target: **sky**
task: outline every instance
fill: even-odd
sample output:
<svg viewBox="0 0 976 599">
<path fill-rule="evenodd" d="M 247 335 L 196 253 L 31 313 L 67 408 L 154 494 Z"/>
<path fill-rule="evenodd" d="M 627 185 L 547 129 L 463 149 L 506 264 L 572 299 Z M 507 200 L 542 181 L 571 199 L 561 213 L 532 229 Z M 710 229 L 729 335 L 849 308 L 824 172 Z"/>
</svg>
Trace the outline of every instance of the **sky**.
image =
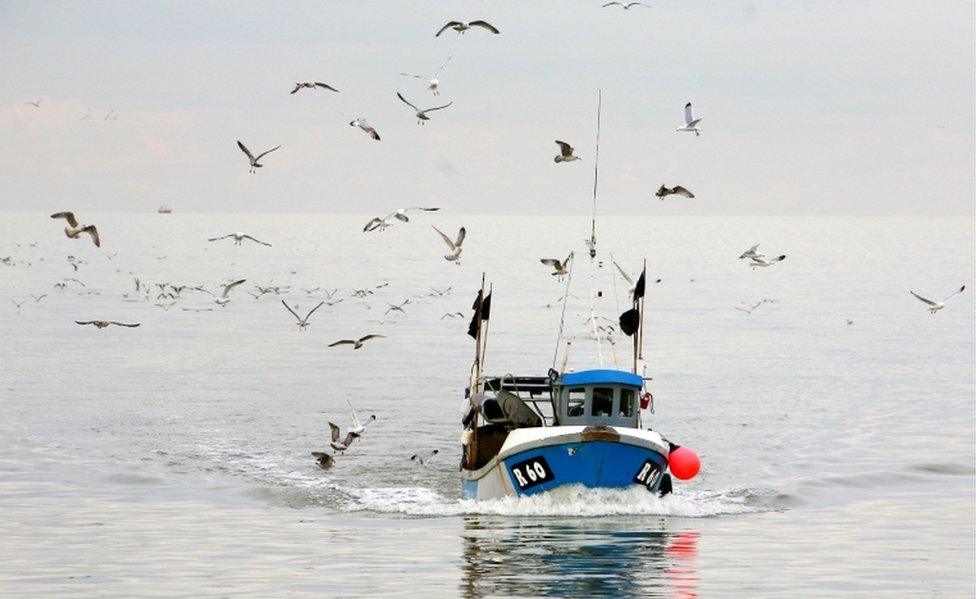
<svg viewBox="0 0 976 599">
<path fill-rule="evenodd" d="M 601 8 L 602 1 L 405 2 L 0 2 L 0 211 L 154 211 L 162 204 L 181 212 L 384 213 L 401 206 L 432 205 L 457 213 L 582 214 L 591 212 L 598 89 L 603 93 L 599 201 L 601 213 L 713 216 L 973 216 L 976 199 L 976 10 L 972 1 L 882 2 L 797 0 L 725 2 L 647 0 L 650 8 Z M 447 20 L 488 20 L 502 31 L 498 36 L 481 30 L 433 35 Z M 429 73 L 450 56 L 438 98 L 401 72 Z M 454 101 L 421 127 L 396 92 L 424 108 Z M 675 132 L 687 101 L 693 102 L 704 135 Z M 257 152 L 281 144 L 253 176 L 236 140 Z M 682 185 L 696 193 L 695 199 L 653 197 L 660 184 Z M 572 144 L 583 160 L 555 165 L 556 138 Z M 326 81 L 341 91 L 289 93 L 297 81 Z M 383 137 L 378 143 L 348 124 L 355 117 L 366 117 Z M 42 99 L 39 109 L 24 103 Z"/>
</svg>

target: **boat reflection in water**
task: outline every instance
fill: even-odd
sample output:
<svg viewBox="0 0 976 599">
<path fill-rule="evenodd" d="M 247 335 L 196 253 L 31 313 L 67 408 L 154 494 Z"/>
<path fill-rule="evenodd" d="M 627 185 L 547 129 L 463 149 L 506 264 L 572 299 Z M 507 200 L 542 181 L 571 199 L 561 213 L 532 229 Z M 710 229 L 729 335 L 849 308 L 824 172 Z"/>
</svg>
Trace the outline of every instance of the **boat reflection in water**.
<svg viewBox="0 0 976 599">
<path fill-rule="evenodd" d="M 617 597 L 697 597 L 699 579 L 696 566 L 699 531 L 666 531 L 664 518 L 619 519 L 539 518 L 517 518 L 497 516 L 467 516 L 464 521 L 461 595 L 468 597 L 504 596 Z"/>
</svg>

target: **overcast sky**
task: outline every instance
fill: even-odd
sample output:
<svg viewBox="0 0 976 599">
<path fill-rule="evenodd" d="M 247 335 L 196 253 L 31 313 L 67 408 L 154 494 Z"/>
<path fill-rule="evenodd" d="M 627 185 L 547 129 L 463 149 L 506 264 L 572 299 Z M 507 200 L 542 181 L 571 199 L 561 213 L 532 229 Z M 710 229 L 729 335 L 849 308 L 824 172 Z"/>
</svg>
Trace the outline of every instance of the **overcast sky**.
<svg viewBox="0 0 976 599">
<path fill-rule="evenodd" d="M 970 216 L 974 214 L 975 110 L 974 5 L 971 0 L 915 2 L 805 1 L 647 1 L 653 8 L 600 8 L 602 1 L 436 2 L 236 2 L 0 2 L 0 210 L 150 211 L 165 203 L 180 212 L 378 212 L 404 205 L 434 204 L 456 213 L 586 213 L 590 211 L 597 88 L 605 93 L 600 169 L 600 211 L 610 214 L 727 215 L 905 215 Z M 454 58 L 441 74 L 442 95 L 435 99 L 418 80 L 397 76 L 398 71 L 431 72 L 451 54 Z M 502 31 L 496 36 L 480 30 L 433 36 L 446 20 L 487 19 Z M 423 127 L 396 97 L 397 90 L 422 107 L 455 101 Z M 256 151 L 282 144 L 257 175 L 250 175 L 237 138 Z M 688 100 L 702 118 L 703 136 L 675 132 Z M 661 202 L 651 195 L 661 183 L 685 185 L 699 197 Z M 574 144 L 583 161 L 556 165 L 556 138 Z M 342 93 L 307 91 L 288 95 L 295 81 L 328 81 Z M 347 124 L 358 115 L 368 118 L 384 138 L 378 143 Z M 44 98 L 38 109 L 23 103 Z"/>
</svg>

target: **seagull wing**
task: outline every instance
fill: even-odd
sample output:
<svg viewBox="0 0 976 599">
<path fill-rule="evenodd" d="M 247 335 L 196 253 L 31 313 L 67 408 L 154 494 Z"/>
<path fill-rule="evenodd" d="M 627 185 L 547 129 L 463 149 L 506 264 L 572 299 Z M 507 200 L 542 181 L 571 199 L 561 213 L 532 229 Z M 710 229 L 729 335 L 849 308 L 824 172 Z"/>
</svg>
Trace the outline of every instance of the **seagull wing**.
<svg viewBox="0 0 976 599">
<path fill-rule="evenodd" d="M 923 302 L 929 305 L 934 306 L 938 305 L 938 303 L 921 296 L 917 294 L 913 291 L 910 291 L 911 294 L 918 299 Z"/>
<path fill-rule="evenodd" d="M 695 121 L 693 113 L 692 105 L 689 101 L 685 106 L 684 111 L 686 125 L 691 125 Z"/>
<path fill-rule="evenodd" d="M 634 283 L 630 275 L 624 271 L 620 265 L 614 261 L 613 263 L 616 268 L 621 275 L 628 283 L 628 284 L 633 285 Z"/>
<path fill-rule="evenodd" d="M 453 101 L 449 102 L 449 103 L 442 106 L 434 107 L 423 110 L 424 113 L 443 109 L 448 107 L 452 105 Z"/>
<path fill-rule="evenodd" d="M 615 1 L 607 3 L 603 5 L 602 6 L 603 8 L 615 5 L 623 6 L 624 5 L 619 2 Z"/>
<path fill-rule="evenodd" d="M 306 321 L 310 318 L 312 314 L 322 306 L 322 305 L 326 302 L 322 301 L 312 309 L 309 311 L 305 318 Z"/>
<path fill-rule="evenodd" d="M 456 245 L 455 245 L 454 241 L 443 232 L 436 227 L 432 225 L 432 228 L 439 233 L 439 234 L 445 242 L 452 250 L 456 249 Z"/>
<path fill-rule="evenodd" d="M 96 247 L 100 247 L 100 241 L 98 233 L 96 227 L 93 225 L 88 225 L 82 229 L 82 232 L 88 233 L 91 237 Z"/>
<path fill-rule="evenodd" d="M 685 188 L 681 186 L 675 186 L 672 191 L 672 193 L 683 196 L 689 198 L 695 198 L 694 194 Z"/>
<path fill-rule="evenodd" d="M 140 326 L 141 323 L 137 323 L 131 324 L 127 323 L 123 323 L 115 321 L 109 321 L 109 324 L 114 325 L 126 327 L 133 328 Z"/>
<path fill-rule="evenodd" d="M 452 55 L 447 58 L 443 64 L 438 67 L 434 74 L 434 78 L 436 78 L 439 73 L 450 61 L 453 57 L 453 55 Z"/>
<path fill-rule="evenodd" d="M 943 298 L 942 303 L 944 303 L 949 299 L 954 296 L 961 293 L 965 290 L 965 285 L 964 285 L 959 288 L 959 289 L 948 296 L 944 299 Z"/>
<path fill-rule="evenodd" d="M 466 236 L 466 230 L 464 226 L 459 229 L 458 235 L 454 244 L 455 247 L 460 248 Z"/>
<path fill-rule="evenodd" d="M 383 335 L 374 334 L 370 334 L 360 338 L 359 341 L 361 343 L 374 338 L 385 338 L 385 336 Z"/>
<path fill-rule="evenodd" d="M 302 320 L 296 312 L 283 300 L 281 300 L 281 302 L 292 315 L 300 322 L 302 321 Z"/>
<path fill-rule="evenodd" d="M 228 234 L 228 235 L 212 238 L 208 238 L 208 241 L 211 242 L 225 239 L 235 236 L 232 234 Z"/>
<path fill-rule="evenodd" d="M 371 231 L 377 227 L 381 222 L 382 224 L 382 219 L 377 217 L 372 218 L 363 229 L 363 232 L 367 232 Z"/>
<path fill-rule="evenodd" d="M 52 214 L 51 217 L 53 219 L 64 218 L 68 223 L 72 227 L 78 227 L 78 222 L 73 213 L 69 211 Z"/>
<path fill-rule="evenodd" d="M 501 32 L 492 25 L 486 21 L 482 20 L 476 20 L 468 23 L 468 27 L 480 27 L 485 29 L 495 34 L 499 34 Z"/>
<path fill-rule="evenodd" d="M 95 321 L 74 321 L 79 325 L 87 325 L 94 324 Z"/>
<path fill-rule="evenodd" d="M 332 422 L 328 422 L 331 434 L 331 438 L 332 442 L 338 441 L 340 434 L 340 428 Z"/>
<path fill-rule="evenodd" d="M 403 210 L 407 211 L 411 210 L 434 211 L 438 211 L 441 209 L 438 207 L 428 207 L 415 206 L 411 207 L 408 207 Z"/>
<path fill-rule="evenodd" d="M 272 245 L 271 244 L 258 240 L 249 235 L 244 234 L 242 238 L 248 239 L 257 243 L 270 247 Z"/>
<path fill-rule="evenodd" d="M 294 94 L 301 89 L 302 85 L 297 83 L 296 84 L 294 88 L 290 93 L 290 94 Z"/>
<path fill-rule="evenodd" d="M 568 144 L 568 143 L 556 140 L 555 142 L 560 148 L 561 155 L 564 157 L 568 157 L 572 156 L 574 148 Z"/>
<path fill-rule="evenodd" d="M 554 268 L 558 268 L 560 262 L 556 259 L 540 259 L 540 262 L 546 265 L 553 266 Z"/>
<path fill-rule="evenodd" d="M 242 279 L 228 284 L 224 286 L 223 290 L 222 297 L 226 298 L 231 290 L 242 283 L 246 282 L 246 279 Z"/>
<path fill-rule="evenodd" d="M 346 344 L 353 345 L 355 345 L 356 342 L 354 340 L 342 339 L 344 340 L 340 340 L 328 345 L 328 347 L 333 347 Z"/>
<path fill-rule="evenodd" d="M 241 150 L 245 153 L 251 162 L 257 161 L 256 160 L 253 155 L 249 150 L 242 142 L 238 140 L 237 144 Z"/>
<path fill-rule="evenodd" d="M 358 428 L 362 428 L 362 425 L 357 413 L 351 403 L 347 397 L 346 401 L 350 408 L 352 415 L 353 421 L 357 429 Z"/>
<path fill-rule="evenodd" d="M 401 73 L 397 73 L 402 76 L 406 76 L 419 79 L 425 80 L 429 79 L 426 77 L 421 75 L 408 73 L 400 72 Z"/>
<path fill-rule="evenodd" d="M 333 91 L 338 93 L 340 91 L 335 88 L 325 83 L 319 82 L 315 82 L 315 85 L 322 88 Z"/>
<path fill-rule="evenodd" d="M 264 156 L 280 148 L 281 146 L 279 145 L 266 151 L 258 155 L 255 159 L 255 161 L 259 160 Z"/>
<path fill-rule="evenodd" d="M 439 37 L 444 31 L 452 27 L 456 26 L 463 25 L 463 23 L 456 21 L 450 21 L 443 26 L 435 35 L 435 37 Z"/>
<path fill-rule="evenodd" d="M 420 109 L 419 109 L 403 97 L 401 93 L 397 91 L 397 97 L 403 102 L 415 110 L 415 112 L 420 112 Z"/>
<path fill-rule="evenodd" d="M 342 443 L 346 448 L 349 448 L 355 439 L 359 438 L 359 435 L 350 431 L 346 436 Z"/>
</svg>

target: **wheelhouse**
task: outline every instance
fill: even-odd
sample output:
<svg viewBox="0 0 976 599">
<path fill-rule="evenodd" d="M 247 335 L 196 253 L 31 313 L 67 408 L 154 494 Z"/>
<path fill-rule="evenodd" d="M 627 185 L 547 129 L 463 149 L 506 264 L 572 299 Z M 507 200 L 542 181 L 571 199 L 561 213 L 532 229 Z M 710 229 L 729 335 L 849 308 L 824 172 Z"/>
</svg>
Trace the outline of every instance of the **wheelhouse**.
<svg viewBox="0 0 976 599">
<path fill-rule="evenodd" d="M 563 374 L 552 385 L 553 417 L 555 426 L 583 425 L 588 426 L 616 426 L 638 428 L 639 400 L 643 382 L 642 377 L 626 371 L 602 369 Z"/>
</svg>

